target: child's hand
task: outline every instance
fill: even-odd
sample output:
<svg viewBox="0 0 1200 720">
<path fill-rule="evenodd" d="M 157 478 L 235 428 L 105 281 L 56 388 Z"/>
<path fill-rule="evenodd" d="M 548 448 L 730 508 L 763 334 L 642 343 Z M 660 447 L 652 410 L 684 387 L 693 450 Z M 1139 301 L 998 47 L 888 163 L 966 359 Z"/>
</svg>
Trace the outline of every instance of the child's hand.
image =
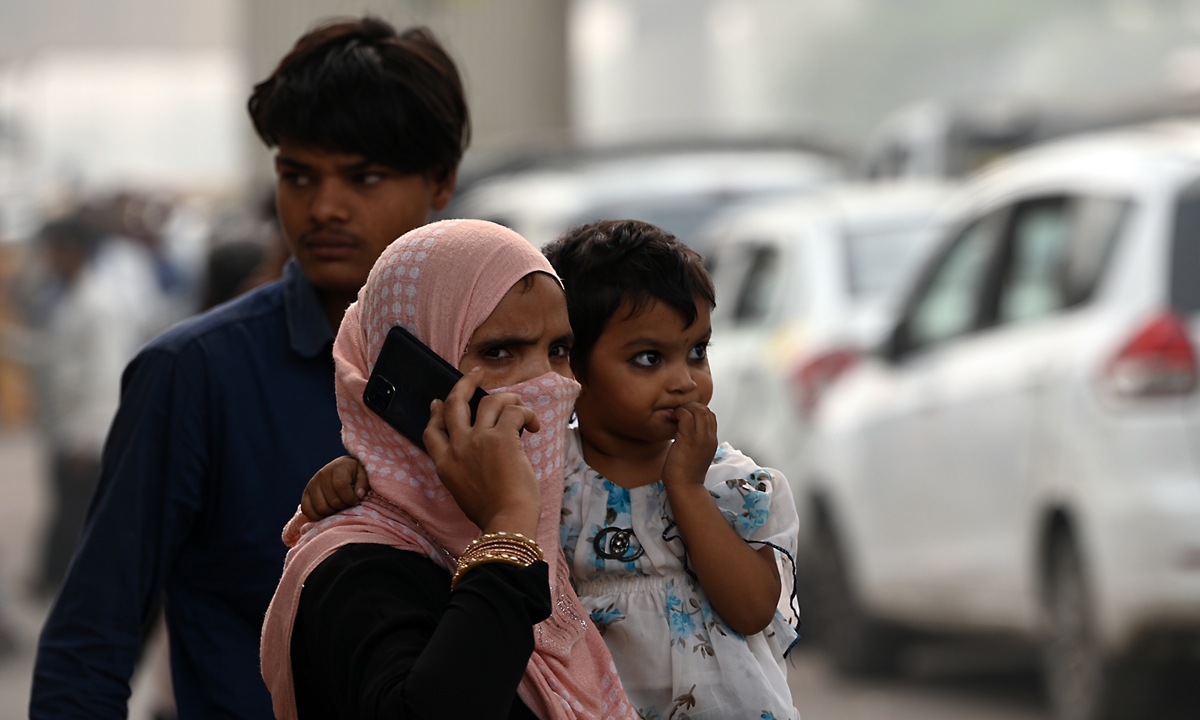
<svg viewBox="0 0 1200 720">
<path fill-rule="evenodd" d="M 717 424 L 715 414 L 706 406 L 696 401 L 676 408 L 675 412 L 678 423 L 678 431 L 663 466 L 662 479 L 665 487 L 698 484 L 702 485 L 717 448 Z"/>
<path fill-rule="evenodd" d="M 309 481 L 304 491 L 301 504 L 302 513 L 311 521 L 315 522 L 330 516 L 341 510 L 357 505 L 370 489 L 366 469 L 352 456 L 343 456 L 332 461 L 319 470 Z"/>
</svg>

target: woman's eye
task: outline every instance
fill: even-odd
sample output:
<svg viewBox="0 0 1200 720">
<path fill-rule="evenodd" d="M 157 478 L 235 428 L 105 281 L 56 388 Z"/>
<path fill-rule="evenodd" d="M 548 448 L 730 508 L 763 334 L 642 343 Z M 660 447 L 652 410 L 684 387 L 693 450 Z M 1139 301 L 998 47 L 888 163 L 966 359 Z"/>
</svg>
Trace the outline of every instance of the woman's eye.
<svg viewBox="0 0 1200 720">
<path fill-rule="evenodd" d="M 641 367 L 653 367 L 657 365 L 661 362 L 661 356 L 656 351 L 645 351 L 635 355 L 630 361 L 635 365 Z"/>
<path fill-rule="evenodd" d="M 550 357 L 554 359 L 569 359 L 570 346 L 566 345 L 556 345 L 550 349 Z"/>
<path fill-rule="evenodd" d="M 360 185 L 375 185 L 382 181 L 384 175 L 380 172 L 367 172 L 359 174 L 356 179 Z"/>
<path fill-rule="evenodd" d="M 513 357 L 510 351 L 503 347 L 494 347 L 483 351 L 482 356 L 488 359 L 507 359 Z"/>
<path fill-rule="evenodd" d="M 692 347 L 688 355 L 688 359 L 693 361 L 706 360 L 708 343 L 704 342 Z"/>
</svg>

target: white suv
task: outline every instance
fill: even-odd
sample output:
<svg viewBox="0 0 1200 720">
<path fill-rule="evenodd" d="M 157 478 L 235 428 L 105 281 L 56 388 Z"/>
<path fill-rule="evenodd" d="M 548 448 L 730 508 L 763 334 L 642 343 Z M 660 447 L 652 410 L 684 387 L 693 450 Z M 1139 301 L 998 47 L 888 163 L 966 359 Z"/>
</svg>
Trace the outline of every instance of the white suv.
<svg viewBox="0 0 1200 720">
<path fill-rule="evenodd" d="M 1015 632 L 1042 642 L 1049 695 L 1059 719 L 1150 717 L 1156 668 L 1200 647 L 1200 406 L 1194 345 L 1200 338 L 1200 124 L 1158 125 L 1062 141 L 1020 153 L 971 181 L 947 218 L 948 236 L 919 276 L 885 347 L 847 372 L 827 395 L 816 424 L 809 502 L 821 623 L 836 663 L 848 672 L 881 669 L 894 660 L 901 628 Z"/>
<path fill-rule="evenodd" d="M 804 475 L 805 438 L 813 413 L 825 388 L 858 357 L 860 346 L 885 332 L 897 291 L 919 266 L 935 235 L 931 223 L 947 196 L 946 185 L 907 182 L 836 186 L 802 195 L 747 203 L 726 212 L 701 237 L 717 291 L 717 307 L 713 315 L 714 336 L 709 352 L 715 391 L 710 406 L 717 415 L 721 437 L 762 463 L 782 470 L 798 495 Z"/>
</svg>

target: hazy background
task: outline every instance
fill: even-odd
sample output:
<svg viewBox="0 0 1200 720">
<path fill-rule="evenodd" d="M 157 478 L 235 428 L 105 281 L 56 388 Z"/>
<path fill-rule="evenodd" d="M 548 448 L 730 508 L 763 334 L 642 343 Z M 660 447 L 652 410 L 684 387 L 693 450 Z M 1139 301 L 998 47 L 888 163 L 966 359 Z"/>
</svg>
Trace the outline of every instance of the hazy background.
<svg viewBox="0 0 1200 720">
<path fill-rule="evenodd" d="M 11 305 L 12 288 L 29 264 L 33 239 L 45 221 L 85 205 L 130 196 L 147 201 L 137 218 L 173 218 L 154 227 L 166 255 L 197 274 L 206 252 L 230 238 L 260 242 L 263 202 L 272 182 L 269 155 L 253 133 L 244 107 L 252 85 L 267 75 L 300 34 L 327 17 L 372 12 L 398 25 L 427 24 L 447 46 L 465 77 L 474 130 L 463 177 L 506 160 L 572 149 L 710 142 L 782 142 L 826 149 L 854 172 L 865 147 L 900 118 L 922 113 L 967 120 L 976 128 L 1031 138 L 1200 109 L 1200 0 L 382 0 L 366 3 L 317 0 L 3 0 L 0 4 L 0 455 L 0 624 L 13 628 L 15 648 L 0 660 L 0 719 L 24 717 L 34 642 L 49 601 L 28 591 L 47 500 L 28 328 Z M 993 655 L 981 665 L 1020 672 L 980 682 L 944 670 L 978 665 L 978 656 L 931 655 L 916 680 L 861 685 L 838 680 L 814 657 L 802 655 L 791 679 L 805 718 L 1045 718 L 1039 689 L 1022 656 Z M 134 715 L 146 718 L 155 681 L 141 677 L 134 699 Z"/>
<path fill-rule="evenodd" d="M 796 136 L 853 153 L 884 117 L 907 104 L 931 100 L 1002 118 L 1032 111 L 1106 117 L 1181 102 L 1200 90 L 1200 2 L 1193 0 L 525 0 L 419 0 L 380 2 L 201 0 L 161 3 L 144 0 L 8 0 L 0 6 L 0 238 L 26 238 L 40 215 L 69 194 L 119 186 L 162 187 L 224 199 L 236 198 L 266 174 L 264 157 L 250 131 L 243 106 L 252 82 L 265 76 L 298 35 L 323 16 L 374 12 L 399 24 L 424 23 L 434 28 L 463 66 L 475 122 L 474 155 L 492 155 L 569 143 L 600 144 L 682 137 Z"/>
</svg>

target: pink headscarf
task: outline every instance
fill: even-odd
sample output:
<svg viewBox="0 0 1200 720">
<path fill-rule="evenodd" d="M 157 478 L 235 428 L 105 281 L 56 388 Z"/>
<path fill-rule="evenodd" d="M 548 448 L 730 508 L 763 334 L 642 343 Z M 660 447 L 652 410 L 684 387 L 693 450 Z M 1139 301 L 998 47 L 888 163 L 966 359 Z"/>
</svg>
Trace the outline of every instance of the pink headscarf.
<svg viewBox="0 0 1200 720">
<path fill-rule="evenodd" d="M 388 329 L 401 324 L 440 355 L 457 366 L 472 335 L 516 282 L 533 271 L 556 275 L 544 257 L 517 233 L 483 220 L 440 221 L 409 232 L 389 246 L 375 264 L 355 304 L 348 309 L 335 341 L 336 393 L 345 446 L 366 468 L 372 489 L 360 505 L 313 524 L 298 512 L 284 529 L 284 542 L 291 546 L 278 587 L 264 621 L 261 651 L 262 671 L 279 720 L 297 718 L 290 653 L 293 624 L 305 577 L 338 548 L 351 543 L 383 544 L 426 555 L 451 572 L 462 549 L 481 532 L 464 514 L 437 476 L 431 459 L 362 404 L 363 390 Z M 563 489 L 565 432 L 580 385 L 553 373 L 505 389 L 520 394 L 538 414 L 542 430 L 522 436 L 542 491 L 543 507 L 537 540 L 550 564 L 550 588 L 555 610 L 550 618 L 535 626 L 535 649 L 518 689 L 520 697 L 541 720 L 582 720 L 586 718 L 635 718 L 606 647 L 570 585 L 568 567 L 559 544 L 559 519 Z"/>
</svg>

